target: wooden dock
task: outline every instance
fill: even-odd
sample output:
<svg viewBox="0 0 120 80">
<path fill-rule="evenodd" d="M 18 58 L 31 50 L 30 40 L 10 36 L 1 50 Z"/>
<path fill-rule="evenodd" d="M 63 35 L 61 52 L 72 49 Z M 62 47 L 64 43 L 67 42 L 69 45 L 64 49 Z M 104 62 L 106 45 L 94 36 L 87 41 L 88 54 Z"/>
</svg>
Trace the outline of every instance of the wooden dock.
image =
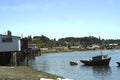
<svg viewBox="0 0 120 80">
<path fill-rule="evenodd" d="M 24 51 L 12 52 L 0 52 L 0 66 L 15 66 L 24 65 L 28 65 L 28 61 L 31 59 L 35 58 L 36 56 L 40 56 L 41 54 L 40 50 L 28 50 Z"/>
</svg>

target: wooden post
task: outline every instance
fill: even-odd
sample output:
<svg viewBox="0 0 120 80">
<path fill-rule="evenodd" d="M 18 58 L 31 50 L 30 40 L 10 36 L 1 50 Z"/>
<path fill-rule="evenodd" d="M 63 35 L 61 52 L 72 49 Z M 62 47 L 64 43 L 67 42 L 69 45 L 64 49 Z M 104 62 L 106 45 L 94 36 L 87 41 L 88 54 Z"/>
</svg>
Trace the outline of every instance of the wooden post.
<svg viewBox="0 0 120 80">
<path fill-rule="evenodd" d="M 11 66 L 17 66 L 17 52 L 11 52 Z"/>
</svg>

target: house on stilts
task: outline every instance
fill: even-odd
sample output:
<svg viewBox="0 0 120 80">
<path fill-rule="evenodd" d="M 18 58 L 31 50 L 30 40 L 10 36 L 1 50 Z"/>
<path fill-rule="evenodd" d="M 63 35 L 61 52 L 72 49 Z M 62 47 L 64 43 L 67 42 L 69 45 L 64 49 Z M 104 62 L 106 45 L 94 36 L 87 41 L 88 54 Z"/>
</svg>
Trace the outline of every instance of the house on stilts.
<svg viewBox="0 0 120 80">
<path fill-rule="evenodd" d="M 33 55 L 36 53 L 31 54 L 33 53 L 29 54 L 30 53 L 26 52 L 28 48 L 28 40 L 26 39 L 21 39 L 20 37 L 16 36 L 1 35 L 0 36 L 0 66 L 16 66 L 20 64 L 20 63 L 26 59 L 27 56 L 27 60 L 28 62 L 28 58 Z"/>
</svg>

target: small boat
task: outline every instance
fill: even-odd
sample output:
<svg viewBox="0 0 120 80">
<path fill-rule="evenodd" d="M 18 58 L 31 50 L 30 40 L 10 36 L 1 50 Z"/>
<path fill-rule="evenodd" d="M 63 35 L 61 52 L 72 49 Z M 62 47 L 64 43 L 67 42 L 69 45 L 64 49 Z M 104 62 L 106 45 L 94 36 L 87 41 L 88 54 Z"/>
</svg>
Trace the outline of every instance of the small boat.
<svg viewBox="0 0 120 80">
<path fill-rule="evenodd" d="M 70 65 L 78 65 L 78 61 L 70 61 Z"/>
<path fill-rule="evenodd" d="M 120 66 L 120 62 L 115 62 L 119 65 L 117 66 Z"/>
<path fill-rule="evenodd" d="M 109 65 L 111 59 L 112 58 L 107 56 L 107 55 L 100 55 L 96 56 L 91 58 L 93 59 L 89 59 L 81 60 L 79 61 L 85 64 L 84 65 L 94 66 L 95 65 L 105 66 Z"/>
</svg>

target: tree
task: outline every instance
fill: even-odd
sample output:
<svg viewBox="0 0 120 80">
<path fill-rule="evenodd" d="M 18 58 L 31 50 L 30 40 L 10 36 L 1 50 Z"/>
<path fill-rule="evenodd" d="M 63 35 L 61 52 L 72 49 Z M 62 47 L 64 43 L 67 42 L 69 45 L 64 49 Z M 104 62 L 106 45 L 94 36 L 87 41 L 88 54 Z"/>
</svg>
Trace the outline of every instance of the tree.
<svg viewBox="0 0 120 80">
<path fill-rule="evenodd" d="M 27 38 L 30 43 L 32 42 L 32 36 L 30 35 L 29 34 L 28 38 Z"/>
</svg>

